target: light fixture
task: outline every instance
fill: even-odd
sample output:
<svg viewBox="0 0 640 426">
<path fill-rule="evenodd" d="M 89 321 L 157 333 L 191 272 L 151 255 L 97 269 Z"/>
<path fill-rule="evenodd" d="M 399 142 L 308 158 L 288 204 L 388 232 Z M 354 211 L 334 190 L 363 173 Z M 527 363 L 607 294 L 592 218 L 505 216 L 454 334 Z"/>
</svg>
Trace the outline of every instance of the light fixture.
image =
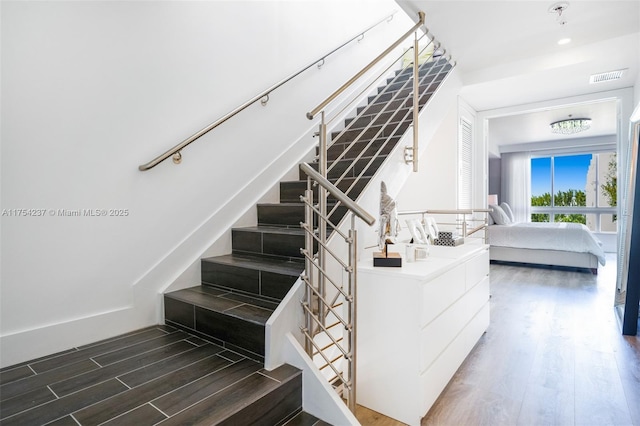
<svg viewBox="0 0 640 426">
<path fill-rule="evenodd" d="M 554 133 L 563 134 L 573 134 L 588 130 L 591 126 L 591 119 L 587 118 L 572 118 L 569 116 L 570 118 L 554 122 L 550 124 L 551 131 Z"/>
<path fill-rule="evenodd" d="M 559 2 L 552 5 L 548 8 L 548 12 L 550 13 L 554 13 L 558 14 L 556 19 L 558 23 L 562 26 L 566 24 L 567 22 L 566 18 L 563 14 L 569 6 L 569 2 Z"/>
<path fill-rule="evenodd" d="M 569 6 L 569 2 L 559 2 L 555 3 L 548 8 L 548 12 L 551 13 L 557 14 L 556 20 L 562 28 L 562 32 L 564 36 L 557 41 L 557 45 L 565 45 L 571 43 L 571 38 L 566 36 L 566 26 L 567 22 L 566 15 L 563 14 Z"/>
</svg>

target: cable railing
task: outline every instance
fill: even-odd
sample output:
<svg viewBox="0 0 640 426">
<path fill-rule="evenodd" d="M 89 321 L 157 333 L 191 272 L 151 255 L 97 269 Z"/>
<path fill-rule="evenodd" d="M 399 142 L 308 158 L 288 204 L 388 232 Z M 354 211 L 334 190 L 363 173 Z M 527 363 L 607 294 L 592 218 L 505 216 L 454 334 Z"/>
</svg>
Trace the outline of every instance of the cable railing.
<svg viewBox="0 0 640 426">
<path fill-rule="evenodd" d="M 170 157 L 173 157 L 173 163 L 180 164 L 182 160 L 182 150 L 189 145 L 258 101 L 265 107 L 269 100 L 269 95 L 274 91 L 296 77 L 314 66 L 321 68 L 324 64 L 326 59 L 330 56 L 354 41 L 361 41 L 367 32 L 384 22 L 389 22 L 397 12 L 394 11 L 374 24 L 359 32 L 354 36 L 348 40 L 325 54 L 298 71 L 292 74 L 253 97 L 204 128 L 193 134 L 172 148 L 159 155 L 150 161 L 137 167 L 141 171 L 149 170 Z"/>
<path fill-rule="evenodd" d="M 319 117 L 317 171 L 306 163 L 300 167 L 309 177 L 305 196 L 301 198 L 306 206 L 305 222 L 301 224 L 306 233 L 304 253 L 307 263 L 302 277 L 306 285 L 303 307 L 306 317 L 303 333 L 305 337 L 305 349 L 314 362 L 322 362 L 321 371 L 328 372 L 328 380 L 346 401 L 350 410 L 355 411 L 356 397 L 356 348 L 357 238 L 355 227 L 357 188 L 362 188 L 363 179 L 371 176 L 370 169 L 380 165 L 396 146 L 410 126 L 413 126 L 413 145 L 404 149 L 405 163 L 412 164 L 413 171 L 418 171 L 418 113 L 441 84 L 455 64 L 445 57 L 446 52 L 428 31 L 420 36 L 419 31 L 424 24 L 425 14 L 419 11 L 417 23 L 383 52 L 306 115 L 310 121 Z M 357 94 L 349 95 L 351 99 L 340 108 L 329 109 L 354 84 L 373 72 L 383 60 L 390 64 Z M 374 85 L 395 69 L 395 76 L 387 80 L 387 87 L 370 97 L 367 107 L 355 108 L 354 104 L 367 95 Z M 356 109 L 356 115 L 330 139 L 329 126 L 350 107 Z M 350 229 L 347 234 L 341 231 L 340 220 L 344 209 L 352 212 Z M 391 54 L 412 35 L 413 45 L 399 57 L 391 59 Z M 334 247 L 343 239 L 348 247 L 341 252 Z M 318 182 L 317 203 L 314 203 L 314 182 Z M 426 36 L 429 42 L 421 50 L 420 43 Z M 410 54 L 410 58 L 400 66 L 398 61 Z M 346 272 L 346 284 L 338 278 Z M 344 369 L 336 363 L 345 363 Z M 331 235 L 337 239 L 329 241 Z"/>
</svg>

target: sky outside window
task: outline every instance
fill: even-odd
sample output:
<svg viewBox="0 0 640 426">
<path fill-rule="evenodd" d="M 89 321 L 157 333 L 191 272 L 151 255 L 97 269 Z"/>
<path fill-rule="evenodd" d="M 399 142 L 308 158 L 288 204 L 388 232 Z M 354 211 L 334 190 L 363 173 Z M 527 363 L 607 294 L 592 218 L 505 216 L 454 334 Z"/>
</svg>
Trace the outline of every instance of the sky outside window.
<svg viewBox="0 0 640 426">
<path fill-rule="evenodd" d="M 592 158 L 592 154 L 583 154 L 585 155 L 562 156 L 554 157 L 554 184 L 553 189 L 554 193 L 571 189 L 585 191 L 586 187 L 587 172 Z M 540 196 L 546 193 L 551 193 L 551 157 L 549 157 L 531 159 L 531 186 L 532 196 Z"/>
<path fill-rule="evenodd" d="M 546 193 L 551 193 L 551 157 L 546 157 L 544 158 L 535 158 L 531 159 L 531 192 L 532 196 L 540 196 Z"/>
<path fill-rule="evenodd" d="M 584 155 L 562 156 L 554 157 L 554 192 L 571 190 L 576 190 L 585 191 L 587 183 L 587 174 L 592 158 L 592 154 L 586 154 Z"/>
</svg>

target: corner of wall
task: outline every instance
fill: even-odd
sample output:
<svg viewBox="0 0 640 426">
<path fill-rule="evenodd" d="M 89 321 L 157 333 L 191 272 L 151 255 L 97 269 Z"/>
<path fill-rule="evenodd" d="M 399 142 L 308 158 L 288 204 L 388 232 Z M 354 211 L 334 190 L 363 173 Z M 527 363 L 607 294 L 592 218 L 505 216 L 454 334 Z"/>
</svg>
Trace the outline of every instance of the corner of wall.
<svg viewBox="0 0 640 426">
<path fill-rule="evenodd" d="M 344 403 L 311 361 L 295 338 L 290 333 L 286 335 L 285 345 L 283 349 L 284 358 L 287 363 L 300 369 L 303 371 L 303 410 L 333 425 L 345 425 L 358 426 L 360 424 L 354 414 L 349 411 Z"/>
</svg>

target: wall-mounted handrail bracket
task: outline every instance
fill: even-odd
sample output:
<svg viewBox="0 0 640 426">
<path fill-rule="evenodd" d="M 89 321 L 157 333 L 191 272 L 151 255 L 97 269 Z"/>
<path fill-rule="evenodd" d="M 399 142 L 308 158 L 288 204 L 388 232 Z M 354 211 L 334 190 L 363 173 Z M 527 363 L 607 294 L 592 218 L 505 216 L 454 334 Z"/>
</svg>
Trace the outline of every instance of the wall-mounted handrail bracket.
<svg viewBox="0 0 640 426">
<path fill-rule="evenodd" d="M 404 149 L 404 161 L 406 165 L 413 163 L 414 159 L 414 148 L 411 146 L 405 146 Z"/>
<path fill-rule="evenodd" d="M 177 145 L 150 161 L 137 167 L 141 171 L 147 171 L 175 154 L 182 149 L 217 127 L 247 108 L 259 100 L 264 107 L 269 99 L 269 93 L 280 87 L 320 62 L 324 63 L 325 58 L 331 55 L 349 44 L 364 34 L 394 15 L 396 10 L 379 21 L 367 28 L 345 42 L 324 55 L 319 59 L 312 62 L 300 70 L 296 72 L 270 87 L 242 104 L 216 121 L 190 136 Z"/>
</svg>

